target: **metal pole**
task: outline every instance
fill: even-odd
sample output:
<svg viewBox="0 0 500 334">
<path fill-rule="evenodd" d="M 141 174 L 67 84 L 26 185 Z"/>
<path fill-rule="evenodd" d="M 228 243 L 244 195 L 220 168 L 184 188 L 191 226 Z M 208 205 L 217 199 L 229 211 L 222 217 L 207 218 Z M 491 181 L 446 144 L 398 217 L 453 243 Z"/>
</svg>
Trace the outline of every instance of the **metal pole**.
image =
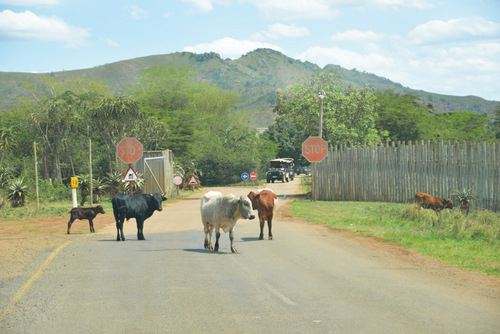
<svg viewBox="0 0 500 334">
<path fill-rule="evenodd" d="M 89 137 L 89 165 L 90 183 L 90 204 L 92 207 L 93 203 L 93 182 L 92 163 L 92 149 L 91 140 Z"/>
<path fill-rule="evenodd" d="M 320 100 L 320 115 L 319 132 L 319 137 L 322 138 L 322 134 L 323 118 L 323 100 L 325 96 L 325 94 L 324 92 L 320 92 L 318 95 L 318 96 Z"/>
<path fill-rule="evenodd" d="M 33 143 L 34 149 L 35 171 L 35 180 L 36 196 L 36 200 L 37 206 L 36 204 L 37 211 L 38 213 L 39 209 L 39 195 L 38 178 L 37 159 L 36 142 Z"/>
</svg>

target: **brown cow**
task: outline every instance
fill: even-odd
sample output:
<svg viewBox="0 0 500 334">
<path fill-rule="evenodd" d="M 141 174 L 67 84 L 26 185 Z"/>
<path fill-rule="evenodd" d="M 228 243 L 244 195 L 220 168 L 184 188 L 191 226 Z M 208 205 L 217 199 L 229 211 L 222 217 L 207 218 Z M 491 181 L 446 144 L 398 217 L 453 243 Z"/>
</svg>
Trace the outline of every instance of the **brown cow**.
<svg viewBox="0 0 500 334">
<path fill-rule="evenodd" d="M 95 234 L 93 223 L 93 219 L 100 213 L 104 214 L 105 212 L 102 206 L 99 205 L 95 207 L 90 207 L 84 208 L 82 207 L 72 208 L 70 212 L 71 216 L 68 225 L 67 234 L 70 234 L 70 229 L 73 222 L 77 219 L 81 220 L 85 219 L 89 220 L 90 232 Z"/>
<path fill-rule="evenodd" d="M 269 234 L 268 239 L 271 240 L 273 239 L 272 230 L 272 222 L 274 209 L 276 206 L 278 200 L 276 194 L 270 189 L 259 189 L 256 194 L 252 191 L 246 196 L 251 200 L 253 209 L 258 211 L 259 218 L 260 224 L 260 234 L 259 239 L 263 241 L 263 232 L 266 219 L 267 221 Z"/>
<path fill-rule="evenodd" d="M 417 192 L 415 195 L 415 201 L 417 208 L 422 207 L 426 209 L 431 209 L 438 213 L 442 210 L 446 208 L 453 209 L 453 203 L 451 199 L 446 199 L 439 197 L 434 196 L 421 192 Z"/>
</svg>

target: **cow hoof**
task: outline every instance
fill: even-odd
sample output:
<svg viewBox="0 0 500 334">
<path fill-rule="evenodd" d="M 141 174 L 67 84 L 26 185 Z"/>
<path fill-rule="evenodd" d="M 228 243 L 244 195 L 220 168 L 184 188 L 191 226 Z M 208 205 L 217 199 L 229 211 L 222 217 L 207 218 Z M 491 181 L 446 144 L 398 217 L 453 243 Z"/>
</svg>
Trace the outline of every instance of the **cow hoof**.
<svg viewBox="0 0 500 334">
<path fill-rule="evenodd" d="M 146 240 L 144 236 L 140 236 L 142 237 L 138 237 L 138 240 Z"/>
<path fill-rule="evenodd" d="M 264 239 L 263 235 L 260 235 L 259 238 L 259 240 L 263 240 Z"/>
<path fill-rule="evenodd" d="M 273 240 L 273 236 L 269 236 L 268 240 Z"/>
<path fill-rule="evenodd" d="M 235 249 L 231 249 L 232 253 L 237 253 L 239 252 Z"/>
</svg>

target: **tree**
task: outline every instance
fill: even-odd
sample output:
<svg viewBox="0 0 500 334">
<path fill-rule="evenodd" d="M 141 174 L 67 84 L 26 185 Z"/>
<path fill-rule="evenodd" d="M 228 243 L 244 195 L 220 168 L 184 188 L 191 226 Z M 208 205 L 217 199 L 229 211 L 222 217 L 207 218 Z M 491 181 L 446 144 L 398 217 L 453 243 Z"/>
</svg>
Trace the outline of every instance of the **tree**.
<svg viewBox="0 0 500 334">
<path fill-rule="evenodd" d="M 15 126 L 4 126 L 0 127 L 0 149 L 2 152 L 0 159 L 0 169 L 2 168 L 4 157 L 6 152 L 11 152 L 14 147 L 16 147 L 17 126 L 13 125 Z"/>
<path fill-rule="evenodd" d="M 372 90 L 368 89 L 359 90 L 352 87 L 344 88 L 343 84 L 339 77 L 332 72 L 326 73 L 318 71 L 309 79 L 305 78 L 298 81 L 295 85 L 287 87 L 284 91 L 278 91 L 276 104 L 274 110 L 277 114 L 275 121 L 276 124 L 287 122 L 296 127 L 300 136 L 297 141 L 301 143 L 311 135 L 317 135 L 319 123 L 319 103 L 313 97 L 321 91 L 326 92 L 323 101 L 323 138 L 331 144 L 358 143 L 370 143 L 378 142 L 382 139 L 375 127 L 375 96 Z"/>
<path fill-rule="evenodd" d="M 432 117 L 433 121 L 429 128 L 430 130 L 427 135 L 424 135 L 423 139 L 433 140 L 456 141 L 463 142 L 461 141 L 484 142 L 495 140 L 494 134 L 490 126 L 490 118 L 486 115 L 470 111 L 457 111 L 438 114 Z"/>
<path fill-rule="evenodd" d="M 377 116 L 375 123 L 377 130 L 381 133 L 385 131 L 388 135 L 388 139 L 395 141 L 416 141 L 422 139 L 426 130 L 427 125 L 431 122 L 432 116 L 428 111 L 431 105 L 426 108 L 419 103 L 417 96 L 410 94 L 401 94 L 397 93 L 392 90 L 387 90 L 384 92 L 375 92 L 377 105 L 375 109 Z"/>
<path fill-rule="evenodd" d="M 497 140 L 500 140 L 500 103 L 498 103 L 494 110 L 494 113 L 492 126 L 492 130 Z"/>
<path fill-rule="evenodd" d="M 87 127 L 81 125 L 86 123 L 83 117 L 85 111 L 91 108 L 98 98 L 108 95 L 106 86 L 97 82 L 79 79 L 57 82 L 53 77 L 43 76 L 39 85 L 26 84 L 26 87 L 31 94 L 30 98 L 20 98 L 17 109 L 24 111 L 26 117 L 21 123 L 27 121 L 22 128 L 31 127 L 31 136 L 25 133 L 25 143 L 36 141 L 42 142 L 41 152 L 44 169 L 44 178 L 54 178 L 61 179 L 63 175 L 63 169 L 67 169 L 65 177 L 70 174 L 69 169 L 75 166 L 74 161 L 82 159 L 82 153 L 80 149 L 73 150 L 74 147 L 80 147 L 82 143 L 78 143 L 79 136 L 88 131 Z M 23 146 L 32 147 L 27 145 Z"/>
</svg>

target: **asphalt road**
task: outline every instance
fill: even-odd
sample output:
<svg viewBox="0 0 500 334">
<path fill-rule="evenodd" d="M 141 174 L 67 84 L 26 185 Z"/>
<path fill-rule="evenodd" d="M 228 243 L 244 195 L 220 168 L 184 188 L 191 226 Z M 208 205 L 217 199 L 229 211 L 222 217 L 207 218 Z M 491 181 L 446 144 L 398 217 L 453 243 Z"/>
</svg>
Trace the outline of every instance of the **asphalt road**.
<svg viewBox="0 0 500 334">
<path fill-rule="evenodd" d="M 205 250 L 203 246 L 204 235 L 199 210 L 199 199 L 191 198 L 165 207 L 146 222 L 144 230 L 146 241 L 137 241 L 134 219 L 126 223 L 126 242 L 115 242 L 116 230 L 112 227 L 53 249 L 37 262 L 38 274 L 20 277 L 15 287 L 3 294 L 11 298 L 7 307 L 0 311 L 0 333 L 500 333 L 500 301 L 497 294 L 484 294 L 473 286 L 469 287 L 444 277 L 438 272 L 421 271 L 419 266 L 381 255 L 353 239 L 331 232 L 318 226 L 283 218 L 274 222 L 274 240 L 258 240 L 258 220 L 237 222 L 234 240 L 239 254 L 231 254 L 228 234 L 222 233 L 219 253 Z M 296 180 L 287 184 L 277 183 L 268 185 L 280 195 L 294 195 L 300 182 Z M 235 194 L 247 194 L 249 189 L 230 189 Z M 290 198 L 279 197 L 280 207 Z M 226 192 L 230 192 L 225 189 L 206 189 Z"/>
</svg>

